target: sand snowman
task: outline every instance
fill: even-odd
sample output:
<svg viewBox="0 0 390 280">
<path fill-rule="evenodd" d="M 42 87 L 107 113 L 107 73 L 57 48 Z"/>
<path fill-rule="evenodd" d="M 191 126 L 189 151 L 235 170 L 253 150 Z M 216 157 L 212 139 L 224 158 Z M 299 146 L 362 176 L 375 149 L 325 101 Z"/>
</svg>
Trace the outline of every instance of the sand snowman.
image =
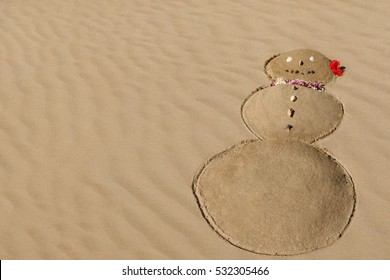
<svg viewBox="0 0 390 280">
<path fill-rule="evenodd" d="M 203 167 L 194 179 L 193 188 L 203 215 L 215 231 L 233 245 L 252 252 L 274 255 L 287 255 L 300 254 L 328 246 L 342 236 L 351 220 L 355 205 L 355 194 L 353 182 L 349 174 L 337 160 L 313 143 L 334 131 L 341 121 L 344 111 L 341 102 L 325 90 L 325 86 L 334 81 L 336 77 L 342 75 L 343 70 L 337 61 L 332 61 L 320 53 L 312 50 L 302 49 L 277 55 L 265 62 L 264 71 L 272 81 L 271 86 L 257 90 L 245 100 L 242 106 L 242 118 L 246 125 L 258 139 L 244 141 L 212 157 Z"/>
</svg>

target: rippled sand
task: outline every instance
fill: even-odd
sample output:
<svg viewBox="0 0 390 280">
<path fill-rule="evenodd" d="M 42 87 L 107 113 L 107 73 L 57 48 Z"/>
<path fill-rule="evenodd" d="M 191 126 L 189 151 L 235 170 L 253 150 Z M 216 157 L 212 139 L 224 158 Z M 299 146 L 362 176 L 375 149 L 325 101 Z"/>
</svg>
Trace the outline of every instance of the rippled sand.
<svg viewBox="0 0 390 280">
<path fill-rule="evenodd" d="M 326 89 L 343 102 L 345 113 L 342 123 L 334 133 L 318 143 L 346 167 L 354 180 L 357 194 L 356 214 L 344 237 L 331 246 L 308 254 L 287 258 L 302 259 L 390 259 L 390 77 L 390 21 L 390 7 L 388 1 L 297 1 L 290 3 L 259 1 L 147 1 L 7 0 L 0 3 L 0 259 L 259 259 L 272 257 L 251 253 L 232 246 L 215 233 L 202 217 L 191 188 L 192 178 L 207 159 L 241 140 L 254 138 L 241 120 L 240 105 L 253 89 L 269 82 L 262 70 L 263 62 L 274 54 L 298 48 L 312 48 L 342 62 L 347 68 L 347 74 Z"/>
</svg>

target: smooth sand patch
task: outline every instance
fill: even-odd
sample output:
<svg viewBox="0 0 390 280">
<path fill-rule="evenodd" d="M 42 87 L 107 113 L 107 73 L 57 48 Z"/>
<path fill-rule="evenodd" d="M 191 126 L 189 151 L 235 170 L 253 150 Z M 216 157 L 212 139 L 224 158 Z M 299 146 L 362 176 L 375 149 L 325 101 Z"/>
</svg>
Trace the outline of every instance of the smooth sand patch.
<svg viewBox="0 0 390 280">
<path fill-rule="evenodd" d="M 329 66 L 331 60 L 319 52 L 309 49 L 298 49 L 273 56 L 265 62 L 264 71 L 270 79 L 278 78 L 289 79 L 300 79 L 310 81 L 317 81 L 326 84 L 334 81 L 336 77 L 332 72 Z"/>
<path fill-rule="evenodd" d="M 290 255 L 304 253 L 330 245 L 340 237 L 349 223 L 354 210 L 355 200 L 354 185 L 351 178 L 344 168 L 333 158 L 323 151 L 311 145 L 299 141 L 259 140 L 241 143 L 212 158 L 204 167 L 194 181 L 194 191 L 203 214 L 215 231 L 231 243 L 246 250 L 258 253 L 274 255 Z"/>
<path fill-rule="evenodd" d="M 308 142 L 312 142 L 326 136 L 336 129 L 341 121 L 343 114 L 343 107 L 342 103 L 326 91 L 318 91 L 304 87 L 287 84 L 269 87 L 261 90 L 248 97 L 242 107 L 242 116 L 245 123 L 251 131 L 261 139 L 279 138 L 294 139 L 299 139 Z M 294 112 L 292 117 L 288 113 L 291 108 Z M 292 127 L 290 130 L 285 128 L 289 123 Z M 295 101 L 290 100 L 292 96 L 296 97 Z"/>
</svg>

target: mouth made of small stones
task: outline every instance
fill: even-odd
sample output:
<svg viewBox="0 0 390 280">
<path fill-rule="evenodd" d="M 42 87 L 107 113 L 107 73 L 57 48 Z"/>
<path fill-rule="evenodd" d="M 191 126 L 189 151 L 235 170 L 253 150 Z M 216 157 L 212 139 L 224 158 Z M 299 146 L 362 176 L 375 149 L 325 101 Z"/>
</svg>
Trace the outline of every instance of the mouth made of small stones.
<svg viewBox="0 0 390 280">
<path fill-rule="evenodd" d="M 299 73 L 302 75 L 306 75 L 305 74 L 304 72 L 300 72 L 299 70 L 293 70 L 285 69 L 285 72 L 290 73 L 300 74 Z M 315 71 L 314 70 L 310 70 L 306 72 L 306 74 L 311 74 L 315 74 Z"/>
</svg>

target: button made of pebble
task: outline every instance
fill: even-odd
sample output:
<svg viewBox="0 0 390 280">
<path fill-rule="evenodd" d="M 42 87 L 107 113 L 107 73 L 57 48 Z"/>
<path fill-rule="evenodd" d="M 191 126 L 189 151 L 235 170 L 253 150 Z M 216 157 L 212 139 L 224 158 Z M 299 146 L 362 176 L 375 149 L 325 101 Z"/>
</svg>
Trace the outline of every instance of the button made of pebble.
<svg viewBox="0 0 390 280">
<path fill-rule="evenodd" d="M 295 110 L 294 110 L 291 108 L 290 108 L 287 113 L 287 114 L 289 117 L 293 117 L 293 116 L 295 112 Z"/>
<path fill-rule="evenodd" d="M 292 89 L 293 87 L 293 90 L 297 90 L 299 88 L 297 86 L 293 85 Z"/>
<path fill-rule="evenodd" d="M 297 96 L 294 95 L 290 97 L 290 99 L 293 103 L 294 102 L 297 100 Z"/>
</svg>

